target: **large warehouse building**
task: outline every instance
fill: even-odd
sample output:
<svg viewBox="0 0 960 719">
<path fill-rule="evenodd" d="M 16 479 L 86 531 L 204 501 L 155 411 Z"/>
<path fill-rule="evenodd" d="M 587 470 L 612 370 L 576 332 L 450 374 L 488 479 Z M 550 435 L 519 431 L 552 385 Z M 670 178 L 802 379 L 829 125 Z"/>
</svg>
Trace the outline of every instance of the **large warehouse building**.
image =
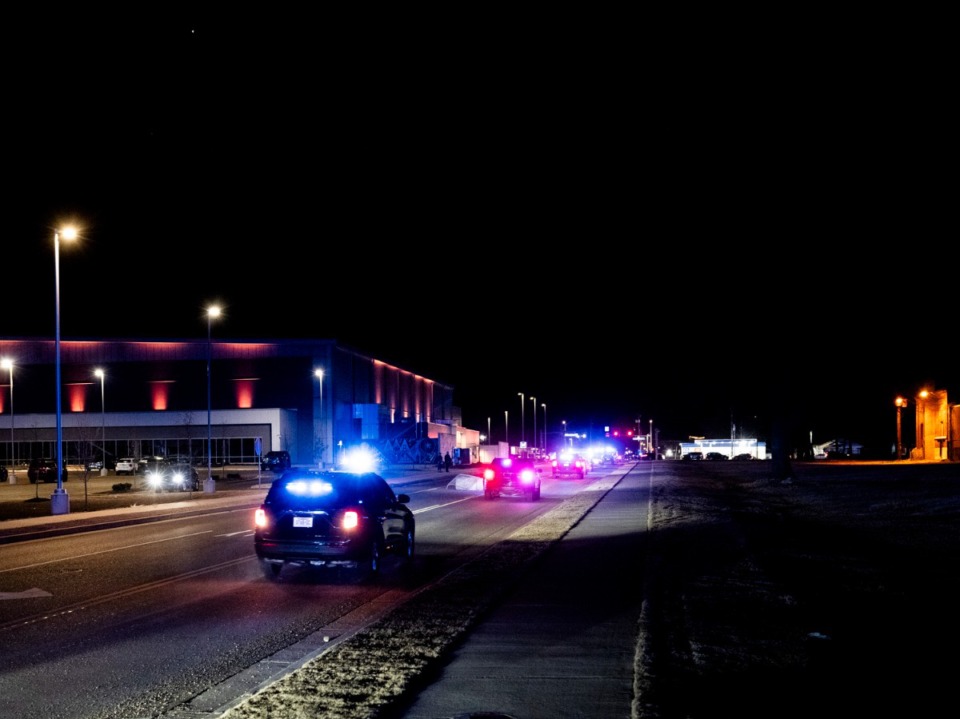
<svg viewBox="0 0 960 719">
<path fill-rule="evenodd" d="M 453 387 L 362 354 L 331 340 L 234 341 L 180 340 L 144 341 L 69 340 L 60 342 L 62 451 L 69 464 L 121 457 L 179 456 L 204 464 L 209 449 L 214 465 L 257 462 L 258 451 L 287 450 L 296 464 L 335 465 L 343 452 L 362 443 L 379 450 L 389 462 L 431 462 L 446 450 L 468 456 L 479 447 L 479 432 L 462 428 L 459 408 L 453 407 Z M 56 456 L 56 344 L 53 340 L 0 339 L 0 383 L 0 463 L 12 467 L 33 457 Z"/>
</svg>

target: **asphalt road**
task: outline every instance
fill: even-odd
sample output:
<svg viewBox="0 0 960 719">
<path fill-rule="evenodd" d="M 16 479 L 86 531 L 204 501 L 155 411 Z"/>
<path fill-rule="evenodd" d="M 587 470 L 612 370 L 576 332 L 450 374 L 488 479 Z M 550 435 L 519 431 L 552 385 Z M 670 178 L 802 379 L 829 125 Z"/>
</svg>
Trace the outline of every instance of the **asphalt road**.
<svg viewBox="0 0 960 719">
<path fill-rule="evenodd" d="M 771 478 L 767 462 L 646 462 L 609 490 L 598 490 L 599 500 L 516 581 L 465 637 L 447 648 L 395 703 L 379 709 L 378 719 L 436 719 L 507 716 L 523 719 L 654 718 L 861 716 L 892 717 L 938 716 L 951 705 L 954 667 L 950 654 L 960 636 L 955 604 L 960 584 L 960 463 L 795 463 L 790 480 Z M 267 716 L 235 708 L 230 717 Z M 312 717 L 350 716 L 315 711 Z"/>
</svg>

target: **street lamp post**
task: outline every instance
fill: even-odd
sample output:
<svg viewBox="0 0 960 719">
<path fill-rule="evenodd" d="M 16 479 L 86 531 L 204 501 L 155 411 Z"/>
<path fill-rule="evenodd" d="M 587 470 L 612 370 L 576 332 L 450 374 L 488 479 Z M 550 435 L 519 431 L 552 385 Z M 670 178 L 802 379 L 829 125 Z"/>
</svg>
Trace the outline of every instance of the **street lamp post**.
<svg viewBox="0 0 960 719">
<path fill-rule="evenodd" d="M 509 454 L 509 447 L 510 449 L 509 440 L 508 414 L 508 410 L 504 410 L 505 424 L 505 440 L 508 446 L 508 456 Z"/>
<path fill-rule="evenodd" d="M 904 398 L 899 396 L 895 399 L 895 403 L 897 410 L 897 419 L 896 423 L 897 437 L 897 459 L 899 460 L 903 458 L 903 451 L 901 426 L 901 414 L 902 408 L 907 406 L 909 402 Z"/>
<path fill-rule="evenodd" d="M 657 452 L 654 440 L 653 433 L 653 422 L 652 417 L 649 421 L 649 436 L 648 445 L 653 451 L 652 459 L 657 459 Z"/>
<path fill-rule="evenodd" d="M 520 407 L 521 405 L 521 436 L 520 443 L 518 446 L 518 454 L 520 454 L 520 448 L 523 448 L 525 441 L 525 417 L 524 412 L 525 410 L 524 393 L 517 393 L 521 400 Z"/>
<path fill-rule="evenodd" d="M 216 484 L 212 474 L 212 417 L 211 384 L 212 338 L 211 324 L 213 319 L 219 317 L 221 310 L 219 306 L 214 305 L 207 308 L 208 347 L 206 372 L 207 386 L 207 421 L 208 428 L 207 447 L 207 467 L 208 473 L 207 478 L 204 482 L 204 493 L 214 493 Z"/>
<path fill-rule="evenodd" d="M 319 401 L 320 405 L 319 412 L 319 427 L 318 431 L 319 435 L 319 454 L 318 465 L 319 469 L 323 469 L 324 463 L 324 458 L 323 456 L 325 444 L 325 438 L 323 422 L 324 411 L 323 404 L 323 384 L 324 370 L 320 368 L 316 368 L 313 374 L 318 378 L 319 388 Z"/>
<path fill-rule="evenodd" d="M 926 403 L 926 399 L 929 395 L 928 389 L 924 389 L 919 392 L 920 400 L 917 405 L 918 427 L 918 437 L 915 444 L 921 448 L 921 459 L 926 459 L 926 437 L 925 422 L 926 418 L 925 413 Z"/>
<path fill-rule="evenodd" d="M 489 416 L 488 415 L 487 420 L 488 429 L 487 434 L 488 442 L 492 443 L 491 424 L 491 417 Z"/>
<path fill-rule="evenodd" d="M 15 475 L 16 461 L 14 426 L 13 382 L 13 360 L 8 358 L 3 358 L 0 362 L 2 368 L 7 369 L 9 373 L 10 393 L 11 432 L 11 468 L 9 477 L 9 481 L 12 485 L 16 483 Z"/>
<path fill-rule="evenodd" d="M 533 447 L 535 454 L 537 447 L 537 422 L 536 424 L 537 410 L 536 397 L 531 395 L 530 399 L 533 405 Z"/>
<path fill-rule="evenodd" d="M 102 436 L 101 440 L 102 446 L 102 459 L 100 472 L 100 476 L 106 476 L 108 473 L 106 465 L 105 423 L 105 373 L 103 369 L 97 368 L 93 373 L 100 379 L 101 387 L 101 404 L 102 426 Z"/>
<path fill-rule="evenodd" d="M 562 420 L 562 430 L 563 434 L 560 445 L 560 449 L 563 449 L 566 445 L 566 427 L 567 423 L 566 420 Z"/>
<path fill-rule="evenodd" d="M 64 462 L 62 447 L 62 406 L 60 328 L 60 280 L 59 257 L 60 236 L 62 231 L 64 241 L 76 240 L 78 234 L 75 227 L 65 227 L 54 231 L 55 287 L 55 343 L 56 417 L 56 445 L 55 454 L 57 469 L 57 486 L 51 497 L 51 513 L 57 515 L 70 513 L 69 496 L 63 486 Z"/>
<path fill-rule="evenodd" d="M 548 441 L 547 417 L 546 412 L 546 407 L 547 407 L 545 403 L 541 403 L 541 408 L 542 406 L 544 416 L 543 429 L 543 449 L 546 454 L 549 454 Z"/>
</svg>

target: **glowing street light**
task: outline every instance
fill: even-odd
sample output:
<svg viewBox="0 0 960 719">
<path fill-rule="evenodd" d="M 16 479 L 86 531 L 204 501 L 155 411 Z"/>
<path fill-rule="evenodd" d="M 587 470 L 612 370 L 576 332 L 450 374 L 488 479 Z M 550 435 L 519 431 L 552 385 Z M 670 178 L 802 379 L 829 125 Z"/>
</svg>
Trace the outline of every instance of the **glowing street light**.
<svg viewBox="0 0 960 719">
<path fill-rule="evenodd" d="M 105 476 L 108 474 L 106 464 L 105 424 L 105 373 L 103 369 L 97 368 L 93 373 L 100 379 L 101 387 L 101 403 L 102 425 L 102 458 L 100 475 Z"/>
<path fill-rule="evenodd" d="M 896 424 L 897 432 L 897 459 L 899 460 L 903 458 L 903 451 L 901 427 L 901 412 L 902 408 L 907 406 L 908 402 L 905 398 L 898 396 L 895 400 L 895 404 L 897 408 L 897 420 Z"/>
<path fill-rule="evenodd" d="M 207 464 L 208 476 L 204 483 L 204 493 L 213 493 L 215 490 L 215 481 L 212 475 L 212 421 L 211 382 L 212 339 L 211 328 L 212 320 L 219 317 L 221 313 L 221 307 L 214 305 L 208 307 L 207 312 L 208 338 L 208 347 L 206 372 L 207 382 L 207 417 L 208 421 L 207 454 Z"/>
<path fill-rule="evenodd" d="M 74 241 L 79 234 L 75 227 L 68 226 L 54 231 L 55 287 L 55 351 L 56 383 L 56 444 L 55 455 L 57 466 L 57 486 L 51 497 L 51 513 L 56 515 L 69 513 L 69 496 L 63 486 L 63 476 L 65 467 L 62 449 L 62 406 L 60 330 L 60 284 L 59 251 L 61 232 L 65 241 Z"/>
<path fill-rule="evenodd" d="M 508 410 L 504 410 L 505 424 L 505 440 L 508 446 L 508 455 L 509 453 L 509 439 L 508 416 Z"/>
<path fill-rule="evenodd" d="M 323 384 L 324 370 L 320 368 L 314 369 L 314 374 L 317 378 L 319 382 L 319 398 L 320 402 L 319 417 L 319 433 L 320 441 L 318 465 L 319 469 L 323 469 L 324 461 L 323 455 L 325 443 L 325 438 L 323 422 L 323 416 L 324 412 L 323 403 Z"/>
<path fill-rule="evenodd" d="M 13 385 L 13 360 L 9 358 L 3 358 L 0 363 L 3 369 L 7 369 L 9 373 L 10 393 L 11 432 L 11 458 L 10 483 L 15 483 L 16 453 L 15 448 L 14 425 Z"/>
<path fill-rule="evenodd" d="M 547 405 L 545 403 L 541 403 L 541 408 L 542 406 L 544 416 L 543 429 L 543 449 L 545 453 L 549 453 L 548 442 L 548 430 L 546 410 Z"/>
<path fill-rule="evenodd" d="M 917 411 L 919 434 L 916 444 L 921 448 L 921 459 L 926 459 L 926 430 L 925 426 L 926 414 L 926 400 L 930 394 L 927 389 L 922 389 L 919 393 L 920 401 L 917 406 Z"/>
</svg>

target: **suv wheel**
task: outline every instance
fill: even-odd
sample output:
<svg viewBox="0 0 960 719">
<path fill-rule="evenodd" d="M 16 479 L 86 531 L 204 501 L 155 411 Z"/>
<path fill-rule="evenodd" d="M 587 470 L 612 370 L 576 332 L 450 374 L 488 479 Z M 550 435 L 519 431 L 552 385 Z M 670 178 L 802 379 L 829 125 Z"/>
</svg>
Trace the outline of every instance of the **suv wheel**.
<svg viewBox="0 0 960 719">
<path fill-rule="evenodd" d="M 413 530 L 408 530 L 406 534 L 404 550 L 405 553 L 404 558 L 404 563 L 408 565 L 412 564 L 415 554 L 415 536 Z"/>
<path fill-rule="evenodd" d="M 380 572 L 382 560 L 382 543 L 378 540 L 376 540 L 372 543 L 369 557 L 368 568 L 372 574 L 377 574 Z"/>
</svg>

